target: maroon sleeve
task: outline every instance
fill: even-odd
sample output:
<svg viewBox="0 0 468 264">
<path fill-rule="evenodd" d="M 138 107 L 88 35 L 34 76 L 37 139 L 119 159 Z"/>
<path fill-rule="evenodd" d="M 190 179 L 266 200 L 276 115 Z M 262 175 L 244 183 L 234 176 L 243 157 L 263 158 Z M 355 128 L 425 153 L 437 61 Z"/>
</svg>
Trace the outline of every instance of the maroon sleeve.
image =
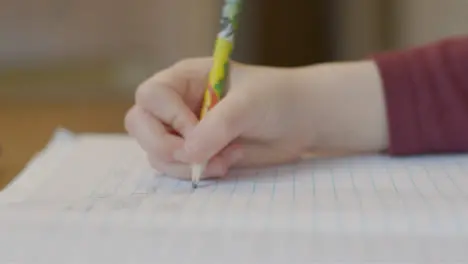
<svg viewBox="0 0 468 264">
<path fill-rule="evenodd" d="M 377 54 L 374 58 L 380 72 L 386 101 L 390 140 L 389 153 L 393 155 L 406 155 L 457 152 L 468 151 L 468 37 L 453 37 L 423 46 L 416 47 L 411 49 Z"/>
</svg>

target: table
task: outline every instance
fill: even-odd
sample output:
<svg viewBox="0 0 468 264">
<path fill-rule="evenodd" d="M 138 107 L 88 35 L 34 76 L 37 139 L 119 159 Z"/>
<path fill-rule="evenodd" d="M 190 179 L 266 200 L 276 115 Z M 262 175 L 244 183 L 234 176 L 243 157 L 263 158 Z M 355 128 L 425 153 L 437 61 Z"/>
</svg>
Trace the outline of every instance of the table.
<svg viewBox="0 0 468 264">
<path fill-rule="evenodd" d="M 112 101 L 106 102 L 102 101 L 86 102 L 88 101 L 74 102 L 39 102 L 13 101 L 2 102 L 0 99 L 0 143 L 2 147 L 2 152 L 0 158 L 0 190 L 17 175 L 36 152 L 42 149 L 51 137 L 55 129 L 59 127 L 65 128 L 75 132 L 101 132 L 105 133 L 120 132 L 125 132 L 123 120 L 126 112 L 131 107 L 131 102 L 119 101 Z"/>
</svg>

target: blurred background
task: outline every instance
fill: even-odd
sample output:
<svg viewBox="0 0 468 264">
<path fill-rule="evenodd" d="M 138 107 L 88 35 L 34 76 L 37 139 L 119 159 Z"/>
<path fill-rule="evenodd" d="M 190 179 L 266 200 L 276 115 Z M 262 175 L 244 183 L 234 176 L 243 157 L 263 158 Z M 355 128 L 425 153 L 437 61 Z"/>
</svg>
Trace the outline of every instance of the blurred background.
<svg viewBox="0 0 468 264">
<path fill-rule="evenodd" d="M 0 0 L 0 142 L 3 150 L 0 159 L 0 170 L 5 180 L 15 174 L 35 151 L 43 146 L 57 126 L 63 126 L 74 131 L 123 132 L 123 116 L 132 102 L 134 90 L 140 82 L 154 73 L 185 57 L 210 56 L 217 31 L 222 0 L 134 0 L 130 1 L 110 0 Z M 410 47 L 451 35 L 468 33 L 468 0 L 246 0 L 233 59 L 250 63 L 280 66 L 294 66 L 333 60 L 347 60 L 358 59 L 379 51 Z"/>
<path fill-rule="evenodd" d="M 138 83 L 153 73 L 184 57 L 210 55 L 218 24 L 221 0 L 138 0 L 126 1 L 104 0 L 0 0 L 0 96 L 4 98 L 45 99 L 57 98 L 75 100 L 81 99 L 128 98 Z M 449 35 L 468 32 L 468 0 L 293 0 L 289 1 L 271 0 L 251 0 L 246 2 L 240 30 L 235 58 L 246 62 L 277 65 L 298 65 L 330 60 L 355 59 L 386 49 L 401 48 L 426 42 Z"/>
</svg>

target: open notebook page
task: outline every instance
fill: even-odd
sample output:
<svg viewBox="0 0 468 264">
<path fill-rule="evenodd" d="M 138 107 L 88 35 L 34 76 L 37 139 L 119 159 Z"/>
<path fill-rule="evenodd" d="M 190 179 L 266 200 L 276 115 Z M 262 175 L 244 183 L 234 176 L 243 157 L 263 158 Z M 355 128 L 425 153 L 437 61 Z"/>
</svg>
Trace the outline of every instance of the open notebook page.
<svg viewBox="0 0 468 264">
<path fill-rule="evenodd" d="M 0 196 L 2 207 L 0 223 L 0 260 L 24 263 L 110 263 L 194 263 L 212 261 L 227 263 L 266 261 L 273 263 L 311 263 L 311 261 L 344 260 L 354 263 L 365 260 L 395 261 L 399 260 L 430 261 L 435 260 L 468 261 L 468 155 L 397 159 L 381 156 L 307 160 L 293 164 L 254 170 L 234 170 L 227 179 L 204 181 L 198 190 L 191 190 L 191 183 L 171 178 L 152 170 L 146 160 L 145 154 L 132 139 L 122 135 L 58 136 Z"/>
</svg>

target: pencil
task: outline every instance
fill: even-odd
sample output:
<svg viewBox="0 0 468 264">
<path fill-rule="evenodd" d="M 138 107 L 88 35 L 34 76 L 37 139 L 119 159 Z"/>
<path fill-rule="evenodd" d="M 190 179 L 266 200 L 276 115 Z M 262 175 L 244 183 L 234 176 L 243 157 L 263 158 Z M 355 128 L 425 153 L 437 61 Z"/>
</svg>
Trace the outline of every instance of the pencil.
<svg viewBox="0 0 468 264">
<path fill-rule="evenodd" d="M 230 59 L 234 45 L 235 34 L 238 27 L 238 19 L 241 7 L 241 0 L 225 0 L 222 10 L 221 23 L 221 29 L 217 36 L 214 49 L 213 60 L 213 64 L 209 75 L 208 84 L 205 91 L 199 119 L 201 120 L 206 114 L 210 110 L 219 102 L 224 94 L 229 71 Z M 192 164 L 192 187 L 197 188 L 201 177 L 205 168 L 206 164 Z"/>
</svg>

